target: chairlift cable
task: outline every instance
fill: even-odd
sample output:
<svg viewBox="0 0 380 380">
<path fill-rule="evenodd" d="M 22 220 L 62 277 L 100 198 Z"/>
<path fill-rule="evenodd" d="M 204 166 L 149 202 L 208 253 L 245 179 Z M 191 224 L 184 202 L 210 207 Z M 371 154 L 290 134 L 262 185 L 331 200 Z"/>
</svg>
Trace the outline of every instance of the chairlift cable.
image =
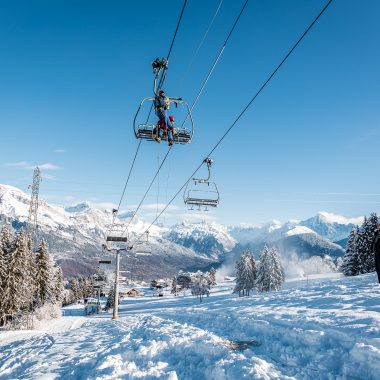
<svg viewBox="0 0 380 380">
<path fill-rule="evenodd" d="M 166 57 L 167 62 L 169 62 L 169 60 L 176 38 L 182 19 L 187 3 L 188 0 L 185 0 L 182 8 L 178 22 L 170 45 L 168 53 Z M 166 77 L 166 72 L 167 68 L 165 68 L 159 82 L 157 90 L 160 90 L 162 87 L 165 81 Z M 150 115 L 151 111 L 151 109 L 149 113 Z"/>
<path fill-rule="evenodd" d="M 192 59 L 189 64 L 186 71 L 185 75 L 188 73 L 194 61 L 203 45 L 208 35 L 209 31 L 210 31 L 217 16 L 222 5 L 223 1 L 224 0 L 220 0 L 220 1 L 214 14 L 209 24 L 207 29 L 200 42 L 194 54 Z"/>
<path fill-rule="evenodd" d="M 158 214 L 159 197 L 160 193 L 160 179 L 159 174 L 158 172 L 157 181 L 157 187 L 156 208 L 156 217 Z M 159 169 L 160 159 L 159 155 L 158 154 L 157 157 L 157 165 Z"/>
<path fill-rule="evenodd" d="M 111 226 L 108 232 L 108 236 L 115 224 L 115 220 L 119 211 L 129 182 L 132 171 L 134 167 L 135 163 L 141 144 L 141 140 L 140 140 L 135 153 L 125 184 L 123 189 L 122 194 L 119 201 L 118 206 L 115 213 L 113 213 L 113 217 Z"/>
<path fill-rule="evenodd" d="M 223 44 L 220 50 L 209 71 L 196 97 L 190 108 L 190 109 L 185 118 L 180 128 L 182 128 L 196 105 L 200 97 L 203 92 L 205 87 L 213 72 L 225 49 L 228 42 L 235 28 L 247 5 L 249 0 L 246 0 L 232 27 L 229 32 L 226 39 Z"/>
<path fill-rule="evenodd" d="M 172 51 L 172 50 L 179 28 L 183 15 L 186 5 L 188 0 L 185 0 L 183 5 L 182 9 L 177 25 L 173 38 L 166 58 L 167 60 L 168 62 Z"/>
<path fill-rule="evenodd" d="M 268 77 L 248 103 L 239 114 L 231 125 L 217 142 L 211 150 L 205 157 L 210 157 L 212 154 L 218 147 L 244 114 L 267 85 L 271 80 L 304 38 L 324 13 L 332 2 L 334 0 L 328 0 L 327 2 L 320 12 L 299 38 L 289 51 Z M 187 184 L 193 177 L 203 164 L 204 160 L 202 161 L 181 187 L 161 211 L 158 215 L 143 233 L 141 236 L 145 234 L 154 224 L 157 220 L 167 209 L 171 204 L 183 190 Z"/>
<path fill-rule="evenodd" d="M 127 231 L 132 221 L 136 215 L 145 199 L 153 184 L 158 175 L 170 152 L 171 152 L 172 146 L 170 146 L 166 154 L 158 168 L 143 197 L 135 211 L 129 221 L 127 225 L 122 234 L 123 236 L 125 232 L 126 231 Z M 147 230 L 140 236 L 143 236 L 149 230 Z"/>
</svg>

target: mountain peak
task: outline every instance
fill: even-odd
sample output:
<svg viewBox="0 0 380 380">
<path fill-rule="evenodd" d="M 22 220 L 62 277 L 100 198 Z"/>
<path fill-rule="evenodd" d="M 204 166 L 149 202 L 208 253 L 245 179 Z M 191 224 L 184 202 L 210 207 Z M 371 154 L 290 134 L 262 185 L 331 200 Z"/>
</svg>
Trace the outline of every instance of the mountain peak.
<svg viewBox="0 0 380 380">
<path fill-rule="evenodd" d="M 361 224 L 363 221 L 363 217 L 349 218 L 344 217 L 340 215 L 331 213 L 324 211 L 322 211 L 317 214 L 316 218 L 326 223 L 334 224 L 334 223 L 346 225 L 351 224 Z"/>
<path fill-rule="evenodd" d="M 67 207 L 65 207 L 65 211 L 70 213 L 79 212 L 85 212 L 89 210 L 90 209 L 90 205 L 86 202 L 82 202 L 75 205 Z"/>
</svg>

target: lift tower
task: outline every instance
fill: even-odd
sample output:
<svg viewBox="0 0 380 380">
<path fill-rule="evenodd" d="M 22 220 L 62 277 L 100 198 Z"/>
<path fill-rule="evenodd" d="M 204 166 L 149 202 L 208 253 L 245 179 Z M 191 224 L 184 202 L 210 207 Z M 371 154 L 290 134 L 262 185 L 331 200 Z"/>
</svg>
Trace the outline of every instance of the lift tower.
<svg viewBox="0 0 380 380">
<path fill-rule="evenodd" d="M 26 233 L 32 244 L 32 249 L 35 248 L 36 238 L 37 216 L 38 209 L 38 205 L 39 187 L 41 180 L 41 172 L 38 166 L 34 169 L 33 178 L 33 183 L 27 188 L 31 188 L 32 192 L 31 197 Z"/>
</svg>

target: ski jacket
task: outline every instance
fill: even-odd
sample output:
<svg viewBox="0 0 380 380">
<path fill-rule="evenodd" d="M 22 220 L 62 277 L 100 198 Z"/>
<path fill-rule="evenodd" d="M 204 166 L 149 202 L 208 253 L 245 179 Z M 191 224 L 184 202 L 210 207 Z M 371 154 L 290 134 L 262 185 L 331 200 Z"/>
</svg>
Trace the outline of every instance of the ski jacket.
<svg viewBox="0 0 380 380">
<path fill-rule="evenodd" d="M 151 98 L 154 102 L 155 112 L 156 114 L 163 113 L 170 108 L 171 101 L 172 102 L 178 104 L 182 102 L 182 98 L 175 98 L 164 96 L 157 95 L 155 98 Z"/>
</svg>

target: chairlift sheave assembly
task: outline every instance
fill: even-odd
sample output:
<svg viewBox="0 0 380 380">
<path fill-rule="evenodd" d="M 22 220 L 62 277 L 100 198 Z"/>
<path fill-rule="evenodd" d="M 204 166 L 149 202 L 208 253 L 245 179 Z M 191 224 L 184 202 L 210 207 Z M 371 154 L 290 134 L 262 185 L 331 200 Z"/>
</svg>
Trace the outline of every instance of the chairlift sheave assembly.
<svg viewBox="0 0 380 380">
<path fill-rule="evenodd" d="M 190 206 L 190 210 L 194 210 L 194 207 L 201 211 L 203 206 L 203 211 L 208 211 L 208 207 L 212 207 L 216 208 L 219 204 L 220 198 L 219 192 L 215 182 L 210 181 L 212 160 L 210 158 L 206 158 L 203 163 L 207 165 L 208 173 L 207 178 L 192 178 L 193 183 L 188 182 L 185 189 L 184 194 L 184 203 Z"/>
</svg>

